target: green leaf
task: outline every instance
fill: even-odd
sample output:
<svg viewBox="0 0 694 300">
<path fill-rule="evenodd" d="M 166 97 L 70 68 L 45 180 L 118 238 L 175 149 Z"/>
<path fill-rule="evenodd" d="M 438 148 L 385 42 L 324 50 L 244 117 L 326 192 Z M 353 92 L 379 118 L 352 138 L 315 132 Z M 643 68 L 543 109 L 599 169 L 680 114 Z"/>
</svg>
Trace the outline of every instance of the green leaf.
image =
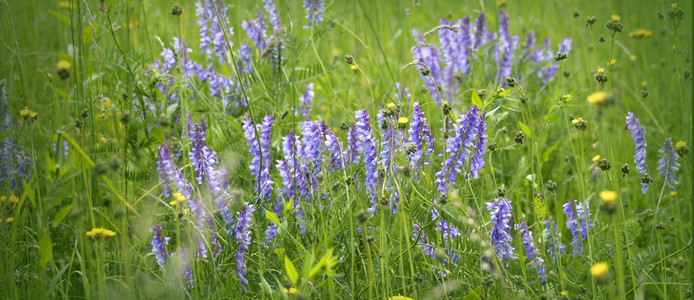
<svg viewBox="0 0 694 300">
<path fill-rule="evenodd" d="M 39 255 L 40 253 L 39 261 L 41 268 L 45 268 L 46 265 L 50 258 L 52 257 L 53 253 L 52 245 L 48 229 L 44 229 L 40 242 L 39 247 Z"/>
<path fill-rule="evenodd" d="M 554 150 L 559 146 L 560 142 L 561 141 L 557 141 L 555 144 L 546 150 L 544 151 L 543 156 L 543 162 L 545 162 L 549 160 L 549 157 Z"/>
<path fill-rule="evenodd" d="M 563 99 L 564 103 L 568 103 L 569 102 L 574 98 L 575 94 L 573 93 L 571 93 L 571 94 L 563 96 Z"/>
<path fill-rule="evenodd" d="M 333 249 L 330 249 L 321 259 L 310 271 L 308 275 L 308 279 L 310 279 L 318 273 L 326 264 L 330 264 L 332 260 L 332 257 Z"/>
<path fill-rule="evenodd" d="M 286 255 L 284 259 L 285 263 L 285 267 L 287 274 L 289 278 L 296 287 L 299 278 L 299 274 L 291 260 L 290 260 Z"/>
<path fill-rule="evenodd" d="M 518 121 L 518 123 L 521 128 L 521 129 L 527 137 L 532 138 L 532 134 L 531 133 L 530 128 L 520 121 Z"/>
<path fill-rule="evenodd" d="M 54 222 L 52 226 L 54 227 L 54 228 L 58 226 L 71 210 L 73 206 L 73 204 L 71 204 L 64 207 L 57 212 L 54 218 Z"/>
<path fill-rule="evenodd" d="M 273 251 L 276 254 L 280 260 L 283 260 L 285 251 L 287 251 L 283 248 L 278 248 Z"/>
<path fill-rule="evenodd" d="M 473 91 L 472 94 L 471 98 L 472 104 L 478 107 L 479 108 L 483 108 L 483 104 L 477 92 L 478 91 Z"/>
<path fill-rule="evenodd" d="M 178 108 L 179 106 L 178 102 L 173 104 L 168 106 L 167 109 L 167 116 L 172 117 Z"/>
<path fill-rule="evenodd" d="M 547 216 L 547 208 L 545 204 L 542 200 L 535 196 L 534 201 L 534 210 L 539 222 L 541 222 L 545 220 Z"/>
<path fill-rule="evenodd" d="M 469 292 L 463 299 L 464 300 L 470 300 L 483 299 L 480 297 L 481 291 L 480 286 Z"/>
<path fill-rule="evenodd" d="M 498 93 L 498 95 L 501 99 L 502 98 L 511 93 L 515 90 L 513 89 L 507 89 L 505 90 L 504 90 Z"/>
<path fill-rule="evenodd" d="M 72 24 L 70 18 L 64 15 L 57 11 L 51 10 L 49 10 L 50 15 L 51 14 L 59 20 L 64 22 L 68 25 Z"/>
<path fill-rule="evenodd" d="M 275 225 L 280 226 L 280 220 L 278 216 L 273 212 L 268 210 L 265 210 L 265 214 L 268 220 L 275 224 Z"/>
<path fill-rule="evenodd" d="M 150 134 L 153 138 L 153 143 L 156 145 L 162 145 L 165 139 L 165 133 L 163 129 L 159 128 L 152 128 L 150 132 Z"/>
</svg>

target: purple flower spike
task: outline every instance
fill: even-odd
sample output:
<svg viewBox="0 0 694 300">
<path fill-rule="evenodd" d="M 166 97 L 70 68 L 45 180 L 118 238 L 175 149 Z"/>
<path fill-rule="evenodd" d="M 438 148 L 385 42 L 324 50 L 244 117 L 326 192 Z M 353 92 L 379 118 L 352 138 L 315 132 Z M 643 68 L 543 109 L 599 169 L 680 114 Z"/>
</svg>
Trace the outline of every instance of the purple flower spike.
<svg viewBox="0 0 694 300">
<path fill-rule="evenodd" d="M 191 131 L 191 140 L 193 143 L 189 154 L 192 165 L 196 175 L 196 180 L 198 184 L 202 184 L 204 178 L 206 179 L 213 195 L 217 195 L 222 189 L 221 184 L 222 184 L 215 169 L 217 162 L 216 152 L 205 145 L 206 137 L 205 138 L 206 130 L 203 120 L 202 122 L 193 125 Z"/>
<path fill-rule="evenodd" d="M 152 247 L 152 251 L 156 258 L 157 263 L 161 266 L 159 267 L 164 269 L 168 255 L 166 248 L 170 239 L 169 237 L 163 237 L 162 234 L 160 225 L 156 225 L 149 230 L 154 233 L 151 243 Z"/>
<path fill-rule="evenodd" d="M 246 290 L 246 285 L 250 282 L 244 277 L 247 273 L 244 254 L 248 249 L 251 243 L 251 237 L 252 215 L 255 210 L 252 204 L 248 204 L 246 203 L 238 213 L 238 221 L 236 225 L 235 236 L 236 241 L 238 244 L 236 261 L 237 263 L 237 274 L 245 292 Z"/>
<path fill-rule="evenodd" d="M 633 157 L 636 165 L 636 169 L 639 173 L 646 176 L 648 172 L 646 162 L 646 148 L 647 144 L 645 140 L 645 136 L 646 130 L 641 124 L 639 119 L 635 117 L 635 115 L 631 112 L 627 112 L 626 123 L 628 128 L 631 132 L 631 135 L 635 143 L 635 154 Z M 642 193 L 646 194 L 648 190 L 648 183 L 642 183 Z"/>
<path fill-rule="evenodd" d="M 531 261 L 531 265 L 536 269 L 536 274 L 540 277 L 540 281 L 543 285 L 546 281 L 544 261 L 541 256 L 535 245 L 533 238 L 532 233 L 527 227 L 524 220 L 519 224 L 520 232 L 522 236 L 522 241 L 528 260 Z"/>
<path fill-rule="evenodd" d="M 583 253 L 582 240 L 588 237 L 587 231 L 591 225 L 589 208 L 587 202 L 586 205 L 576 200 L 573 200 L 563 205 L 565 215 L 567 219 L 566 224 L 567 228 L 571 231 L 573 238 L 571 244 L 573 248 L 574 257 L 575 257 Z"/>
<path fill-rule="evenodd" d="M 672 191 L 676 191 L 675 186 L 679 183 L 674 173 L 678 171 L 680 167 L 680 163 L 677 162 L 679 156 L 676 152 L 673 146 L 672 142 L 672 138 L 668 138 L 664 146 L 658 151 L 664 155 L 659 159 L 658 171 L 660 175 L 670 188 Z"/>
<path fill-rule="evenodd" d="M 306 17 L 309 22 L 309 24 L 303 27 L 306 29 L 310 29 L 316 22 L 321 22 L 325 8 L 325 0 L 305 0 L 303 6 L 306 11 Z"/>
<path fill-rule="evenodd" d="M 242 126 L 244 130 L 244 135 L 248 141 L 249 153 L 253 156 L 250 167 L 251 174 L 256 178 L 255 190 L 261 199 L 266 199 L 270 194 L 272 190 L 272 180 L 269 173 L 269 169 L 271 153 L 270 146 L 270 140 L 274 116 L 269 115 L 264 117 L 263 123 L 255 126 L 249 116 L 246 116 Z M 260 136 L 256 138 L 256 129 Z M 258 143 L 260 140 L 260 146 Z"/>
<path fill-rule="evenodd" d="M 565 253 L 565 245 L 560 241 L 561 235 L 557 230 L 557 223 L 552 222 L 550 227 L 550 221 L 544 221 L 541 223 L 545 225 L 543 232 L 544 237 L 547 241 L 548 246 L 546 251 L 550 253 L 552 259 L 555 259 L 556 255 L 556 247 L 558 247 L 561 253 Z M 557 238 L 556 243 L 554 238 Z"/>
<path fill-rule="evenodd" d="M 165 188 L 164 194 L 166 198 L 171 195 L 172 186 L 176 188 L 178 192 L 182 193 L 186 198 L 190 198 L 193 191 L 192 187 L 183 176 L 182 172 L 178 168 L 172 158 L 171 152 L 167 145 L 163 144 L 158 151 L 158 164 L 157 169 L 160 175 L 160 180 Z"/>
<path fill-rule="evenodd" d="M 493 202 L 488 202 L 486 203 L 488 211 L 491 213 L 491 221 L 493 225 L 490 235 L 491 244 L 495 247 L 496 253 L 500 261 L 508 267 L 508 259 L 512 259 L 515 260 L 516 258 L 513 254 L 514 249 L 510 244 L 513 239 L 510 234 L 511 228 L 512 209 L 511 205 L 511 201 L 505 198 L 498 198 Z"/>
<path fill-rule="evenodd" d="M 365 110 L 359 110 L 355 112 L 356 118 L 357 137 L 359 142 L 358 146 L 359 152 L 363 154 L 365 159 L 365 172 L 366 176 L 365 181 L 366 188 L 369 192 L 370 196 L 370 200 L 372 207 L 368 209 L 369 213 L 371 214 L 375 213 L 376 205 L 378 178 L 376 150 L 376 144 L 372 129 L 369 124 L 369 116 Z"/>
</svg>

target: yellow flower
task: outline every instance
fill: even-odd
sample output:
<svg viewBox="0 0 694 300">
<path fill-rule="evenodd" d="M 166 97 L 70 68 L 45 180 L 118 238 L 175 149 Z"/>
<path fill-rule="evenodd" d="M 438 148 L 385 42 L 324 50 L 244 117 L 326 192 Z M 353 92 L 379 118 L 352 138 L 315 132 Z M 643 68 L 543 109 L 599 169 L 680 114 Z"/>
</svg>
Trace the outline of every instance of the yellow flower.
<svg viewBox="0 0 694 300">
<path fill-rule="evenodd" d="M 24 109 L 20 111 L 20 116 L 24 117 L 25 118 L 29 116 L 31 111 L 30 111 L 26 105 Z"/>
<path fill-rule="evenodd" d="M 350 69 L 354 71 L 355 71 L 359 68 L 355 65 L 353 63 L 351 66 L 350 64 Z"/>
<path fill-rule="evenodd" d="M 671 197 L 673 197 L 677 196 L 678 192 L 676 191 L 671 191 L 670 194 Z"/>
<path fill-rule="evenodd" d="M 602 200 L 608 203 L 613 202 L 617 197 L 618 196 L 616 192 L 607 190 L 603 191 L 601 191 L 599 195 Z"/>
<path fill-rule="evenodd" d="M 74 7 L 67 1 L 60 1 L 58 4 L 59 8 L 66 8 L 71 9 Z"/>
<path fill-rule="evenodd" d="M 682 148 L 686 146 L 688 144 L 684 141 L 681 140 L 676 143 L 676 148 Z"/>
<path fill-rule="evenodd" d="M 168 203 L 172 206 L 176 206 L 178 202 L 175 200 L 173 200 Z"/>
<path fill-rule="evenodd" d="M 292 287 L 288 289 L 286 288 L 284 288 L 284 291 L 288 294 L 293 295 L 297 293 L 299 291 L 296 288 Z"/>
<path fill-rule="evenodd" d="M 9 223 L 13 223 L 14 219 L 14 217 L 9 217 L 11 218 L 8 218 L 4 221 L 9 224 Z"/>
<path fill-rule="evenodd" d="M 622 19 L 621 18 L 619 15 L 615 14 L 611 15 L 611 17 L 612 21 L 617 22 L 618 22 Z"/>
<path fill-rule="evenodd" d="M 592 266 L 590 270 L 591 274 L 596 277 L 602 277 L 608 274 L 609 268 L 608 264 L 603 262 L 599 262 Z"/>
<path fill-rule="evenodd" d="M 583 118 L 581 117 L 577 118 L 575 118 L 571 121 L 574 125 L 579 123 L 579 122 L 583 121 Z"/>
<path fill-rule="evenodd" d="M 4 203 L 6 201 L 7 197 L 3 195 L 4 196 L 0 196 L 0 203 Z"/>
<path fill-rule="evenodd" d="M 604 72 L 604 68 L 598 68 L 597 71 L 598 73 L 603 74 Z"/>
<path fill-rule="evenodd" d="M 636 55 L 630 55 L 629 58 L 631 61 L 636 61 L 637 57 Z"/>
<path fill-rule="evenodd" d="M 33 111 L 30 111 L 29 117 L 33 119 L 36 119 L 38 115 L 39 114 Z"/>
<path fill-rule="evenodd" d="M 677 9 L 678 8 L 678 4 L 676 3 L 671 3 L 671 8 L 673 9 Z"/>
<path fill-rule="evenodd" d="M 104 228 L 102 227 L 98 228 L 93 228 L 92 231 L 93 231 L 95 235 L 100 235 L 104 232 Z"/>
<path fill-rule="evenodd" d="M 608 64 L 610 66 L 615 65 L 617 61 L 615 60 L 617 59 L 611 59 Z"/>
<path fill-rule="evenodd" d="M 389 300 L 413 300 L 415 299 L 405 296 L 403 296 L 399 294 L 397 296 L 389 297 Z"/>
<path fill-rule="evenodd" d="M 567 297 L 569 295 L 568 291 L 562 291 L 560 292 L 561 296 Z"/>
<path fill-rule="evenodd" d="M 117 234 L 113 231 L 106 229 L 105 229 L 102 234 L 105 237 L 112 237 L 116 235 Z"/>
<path fill-rule="evenodd" d="M 186 214 L 190 211 L 189 210 L 187 207 L 186 209 L 184 209 L 183 213 Z"/>
<path fill-rule="evenodd" d="M 648 37 L 652 36 L 652 31 L 645 29 L 639 28 L 637 29 L 636 29 L 630 33 L 630 37 L 637 38 Z"/>
<path fill-rule="evenodd" d="M 410 120 L 406 117 L 399 117 L 398 122 L 398 123 L 403 125 L 408 123 L 409 121 Z"/>
<path fill-rule="evenodd" d="M 386 103 L 386 107 L 391 110 L 395 108 L 397 106 L 393 103 L 391 102 L 387 104 Z"/>
<path fill-rule="evenodd" d="M 68 61 L 64 60 L 60 60 L 57 64 L 56 67 L 60 70 L 65 70 L 70 69 L 71 65 Z"/>
<path fill-rule="evenodd" d="M 186 200 L 185 196 L 181 195 L 183 194 L 179 192 L 173 194 L 176 201 L 180 202 L 184 202 Z"/>
<path fill-rule="evenodd" d="M 596 162 L 600 160 L 601 156 L 599 154 L 595 156 L 591 159 L 593 160 L 591 161 Z"/>
<path fill-rule="evenodd" d="M 507 4 L 507 0 L 497 0 L 497 6 L 501 7 Z"/>
<path fill-rule="evenodd" d="M 647 81 L 642 81 L 641 84 L 643 87 L 647 86 Z"/>
<path fill-rule="evenodd" d="M 19 198 L 13 195 L 9 197 L 9 200 L 13 207 L 14 208 L 19 201 Z"/>
<path fill-rule="evenodd" d="M 86 236 L 90 238 L 94 238 L 96 237 L 96 233 L 92 230 L 86 232 Z"/>
<path fill-rule="evenodd" d="M 587 97 L 587 101 L 592 104 L 598 104 L 602 103 L 605 99 L 607 95 L 606 93 L 602 91 L 598 91 L 598 92 L 593 93 Z"/>
</svg>

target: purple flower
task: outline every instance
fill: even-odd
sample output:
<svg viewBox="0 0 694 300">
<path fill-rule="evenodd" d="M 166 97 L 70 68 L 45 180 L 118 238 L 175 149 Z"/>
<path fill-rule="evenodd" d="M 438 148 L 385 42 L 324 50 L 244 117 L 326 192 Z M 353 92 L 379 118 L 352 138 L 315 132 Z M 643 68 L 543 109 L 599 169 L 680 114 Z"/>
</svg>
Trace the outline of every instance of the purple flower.
<svg viewBox="0 0 694 300">
<path fill-rule="evenodd" d="M 181 245 L 179 250 L 179 254 L 183 265 L 183 277 L 186 281 L 188 288 L 192 288 L 194 285 L 194 275 L 191 268 L 190 263 L 186 254 L 186 251 L 184 245 Z"/>
<path fill-rule="evenodd" d="M 244 254 L 248 249 L 251 242 L 251 237 L 252 215 L 255 210 L 252 204 L 245 203 L 238 213 L 238 220 L 236 225 L 235 236 L 236 241 L 238 244 L 236 261 L 237 263 L 237 274 L 242 284 L 242 288 L 246 291 L 246 286 L 244 286 L 250 282 L 244 277 L 247 273 Z"/>
<path fill-rule="evenodd" d="M 551 224 L 554 226 L 550 226 L 550 221 L 544 221 L 541 223 L 545 225 L 545 227 L 543 231 L 543 235 L 547 242 L 548 247 L 546 251 L 550 253 L 552 259 L 555 259 L 556 253 L 555 247 L 559 246 L 558 247 L 561 253 L 565 253 L 565 246 L 560 240 L 561 234 L 557 230 L 557 224 L 553 222 Z M 554 233 L 554 237 L 558 238 L 555 243 L 552 233 Z"/>
<path fill-rule="evenodd" d="M 394 98 L 398 99 L 404 102 L 410 99 L 412 95 L 409 92 L 407 87 L 403 87 L 399 82 L 395 82 L 395 87 L 396 91 L 394 95 Z"/>
<path fill-rule="evenodd" d="M 269 115 L 264 117 L 262 124 L 254 125 L 250 117 L 246 115 L 242 126 L 244 130 L 244 135 L 248 141 L 249 153 L 253 156 L 250 167 L 251 174 L 255 177 L 256 181 L 255 190 L 261 199 L 266 199 L 272 191 L 272 180 L 269 173 L 270 157 L 271 157 L 270 142 L 272 126 L 274 120 L 274 116 Z M 256 136 L 256 131 L 258 132 L 259 136 Z"/>
<path fill-rule="evenodd" d="M 486 16 L 484 13 L 480 13 L 478 17 L 475 22 L 474 34 L 473 45 L 473 49 L 476 50 L 481 46 L 486 44 L 488 40 L 486 32 Z"/>
<path fill-rule="evenodd" d="M 226 14 L 228 9 L 221 0 L 200 0 L 196 5 L 196 15 L 198 18 L 197 22 L 200 27 L 200 38 L 201 52 L 206 54 L 208 59 L 211 59 L 213 52 L 219 59 L 219 63 L 224 63 L 228 46 L 223 28 L 228 28 L 229 32 L 229 34 L 233 34 L 233 29 L 228 27 L 229 20 Z M 220 19 L 223 23 L 219 23 Z"/>
<path fill-rule="evenodd" d="M 265 16 L 259 12 L 255 20 L 247 21 L 242 21 L 242 27 L 246 32 L 249 38 L 254 41 L 255 47 L 261 49 L 259 50 L 264 50 L 267 44 Z"/>
<path fill-rule="evenodd" d="M 567 54 L 570 52 L 572 43 L 572 39 L 566 38 L 564 38 L 560 44 L 558 46 L 558 50 L 560 53 Z"/>
<path fill-rule="evenodd" d="M 457 58 L 460 71 L 463 75 L 469 74 L 471 66 L 470 61 L 472 54 L 472 46 L 473 35 L 469 17 L 459 20 L 460 32 L 457 38 L 457 42 L 459 46 L 458 56 Z"/>
<path fill-rule="evenodd" d="M 513 239 L 510 234 L 511 228 L 512 209 L 511 205 L 511 201 L 505 198 L 498 198 L 493 202 L 486 202 L 487 209 L 491 214 L 491 221 L 493 225 L 490 235 L 491 244 L 495 247 L 496 254 L 501 262 L 508 266 L 508 259 L 517 259 L 513 254 L 514 249 L 510 244 Z"/>
<path fill-rule="evenodd" d="M 429 126 L 421 108 L 419 102 L 414 102 L 413 107 L 412 120 L 410 124 L 410 129 L 408 129 L 409 137 L 408 143 L 414 148 L 414 151 L 410 150 L 409 153 L 411 168 L 416 177 L 418 177 L 420 164 L 422 164 L 423 156 L 428 156 L 434 148 L 430 146 L 426 154 L 423 150 L 424 146 L 424 142 L 433 142 L 433 140 Z"/>
<path fill-rule="evenodd" d="M 439 64 L 439 58 L 440 56 L 438 50 L 432 46 L 424 44 L 424 39 L 416 29 L 413 29 L 413 35 L 418 45 L 412 48 L 413 58 L 418 61 L 429 69 L 429 76 L 423 76 L 420 71 L 420 75 L 424 81 L 427 88 L 440 107 L 442 99 L 437 88 L 436 82 L 432 81 L 432 79 L 441 83 L 440 74 L 441 72 Z"/>
<path fill-rule="evenodd" d="M 263 0 L 264 6 L 264 8 L 269 17 L 270 22 L 273 26 L 273 29 L 276 31 L 281 28 L 280 20 L 280 16 L 277 12 L 277 7 L 273 0 Z"/>
<path fill-rule="evenodd" d="M 314 90 L 313 92 L 314 87 L 314 83 L 309 83 L 306 88 L 305 91 L 299 98 L 300 103 L 302 112 L 304 117 L 308 117 L 310 110 L 311 105 L 315 95 Z"/>
<path fill-rule="evenodd" d="M 677 179 L 674 173 L 678 171 L 681 165 L 676 161 L 680 156 L 676 153 L 672 143 L 672 138 L 668 138 L 666 142 L 663 147 L 658 151 L 664 155 L 659 159 L 659 165 L 657 169 L 660 175 L 670 188 L 673 191 L 675 191 L 675 187 L 678 183 Z"/>
<path fill-rule="evenodd" d="M 172 158 L 170 148 L 164 143 L 158 150 L 158 162 L 157 169 L 160 175 L 160 181 L 165 188 L 164 195 L 165 197 L 169 197 L 171 193 L 172 187 L 176 187 L 177 191 L 184 195 L 187 199 L 191 197 L 193 191 L 192 187 L 183 176 L 183 174 L 176 165 Z"/>
<path fill-rule="evenodd" d="M 477 131 L 477 138 L 475 146 L 471 155 L 470 162 L 470 173 L 474 179 L 479 179 L 478 172 L 484 167 L 485 163 L 484 159 L 482 157 L 486 152 L 487 136 L 486 130 L 487 128 L 485 120 L 486 112 L 482 112 L 482 113 L 479 119 Z"/>
<path fill-rule="evenodd" d="M 324 130 L 325 140 L 325 148 L 328 152 L 330 157 L 330 167 L 329 172 L 336 170 L 341 170 L 343 163 L 343 156 L 342 145 L 337 136 L 329 129 Z"/>
<path fill-rule="evenodd" d="M 167 73 L 176 66 L 177 62 L 174 53 L 170 48 L 166 48 L 159 54 L 162 56 L 163 62 L 161 66 L 161 70 L 163 73 Z"/>
<path fill-rule="evenodd" d="M 306 17 L 309 22 L 309 24 L 303 27 L 306 29 L 310 29 L 316 22 L 321 22 L 325 8 L 325 0 L 305 0 L 303 6 L 306 11 Z"/>
<path fill-rule="evenodd" d="M 162 234 L 160 225 L 156 225 L 149 230 L 154 233 L 151 243 L 152 247 L 152 251 L 156 258 L 157 263 L 161 266 L 159 267 L 164 269 L 168 255 L 166 248 L 170 239 L 169 237 L 163 237 Z"/>
<path fill-rule="evenodd" d="M 429 245 L 429 241 L 426 235 L 419 225 L 414 223 L 413 228 L 413 241 L 418 242 L 419 242 L 418 245 L 426 255 L 433 259 L 434 257 L 434 247 Z"/>
<path fill-rule="evenodd" d="M 513 56 L 514 56 L 513 47 L 514 42 L 511 37 L 509 31 L 509 19 L 505 12 L 501 11 L 499 13 L 499 20 L 500 24 L 498 33 L 499 37 L 498 45 L 494 50 L 494 57 L 496 58 L 497 66 L 497 83 L 502 83 L 504 78 L 511 75 Z"/>
<path fill-rule="evenodd" d="M 536 275 L 541 276 L 540 281 L 543 285 L 546 281 L 544 261 L 536 247 L 533 239 L 532 232 L 528 229 L 524 220 L 519 224 L 520 232 L 522 236 L 522 242 L 527 256 L 529 261 L 531 261 L 531 265 L 536 269 Z"/>
<path fill-rule="evenodd" d="M 301 123 L 302 135 L 302 144 L 298 152 L 299 157 L 309 163 L 309 169 L 313 170 L 312 174 L 316 175 L 322 171 L 322 161 L 323 137 L 322 124 L 318 121 L 313 121 L 307 120 Z"/>
<path fill-rule="evenodd" d="M 358 146 L 359 142 L 358 137 L 358 132 L 357 125 L 355 122 L 349 129 L 347 136 L 347 152 L 346 163 L 357 163 L 359 159 L 359 155 Z"/>
<path fill-rule="evenodd" d="M 435 183 L 442 195 L 446 195 L 448 191 L 447 186 L 456 183 L 457 175 L 461 171 L 464 166 L 470 152 L 469 147 L 473 145 L 473 140 L 475 140 L 479 128 L 480 116 L 478 116 L 479 109 L 474 104 L 466 115 L 462 116 L 458 121 L 454 128 L 455 136 L 449 137 L 447 141 L 447 147 L 445 151 L 448 156 L 442 163 L 442 169 L 436 173 L 436 178 Z"/>
<path fill-rule="evenodd" d="M 218 161 L 216 156 L 216 152 L 208 147 L 204 144 L 206 131 L 204 120 L 199 123 L 192 125 L 191 140 L 193 143 L 191 150 L 189 154 L 192 165 L 196 175 L 196 180 L 198 184 L 202 184 L 204 178 L 206 178 L 211 191 L 213 195 L 217 195 L 222 189 L 220 181 L 214 168 Z"/>
<path fill-rule="evenodd" d="M 565 215 L 567 219 L 566 224 L 567 228 L 571 231 L 573 238 L 571 244 L 573 248 L 574 256 L 575 257 L 583 253 L 582 240 L 588 237 L 587 231 L 590 226 L 590 212 L 587 202 L 585 205 L 577 200 L 573 200 L 563 205 Z"/>
<path fill-rule="evenodd" d="M 204 206 L 202 202 L 196 197 L 188 201 L 189 207 L 193 218 L 194 224 L 198 232 L 195 237 L 197 242 L 198 252 L 195 256 L 199 258 L 202 257 L 203 259 L 207 258 L 207 250 L 202 238 L 204 234 L 204 223 L 206 219 L 206 211 Z"/>
<path fill-rule="evenodd" d="M 252 53 L 250 47 L 247 42 L 244 41 L 241 45 L 239 51 L 239 67 L 242 73 L 245 74 L 251 74 L 253 71 L 252 56 L 251 58 Z"/>
<path fill-rule="evenodd" d="M 641 124 L 639 119 L 635 117 L 635 116 L 632 112 L 628 112 L 626 119 L 627 128 L 631 131 L 631 135 L 635 143 L 635 154 L 633 157 L 636 165 L 636 169 L 640 174 L 645 175 L 648 173 L 647 169 L 646 160 L 646 152 L 645 129 Z M 642 187 L 642 193 L 646 194 L 648 190 L 648 183 L 641 183 Z"/>
<path fill-rule="evenodd" d="M 369 124 L 369 116 L 365 110 L 359 110 L 355 112 L 356 118 L 357 137 L 359 142 L 358 147 L 360 153 L 363 153 L 365 160 L 365 182 L 366 188 L 369 192 L 370 196 L 370 200 L 372 207 L 368 209 L 369 213 L 371 214 L 375 213 L 376 205 L 378 178 L 376 150 L 376 144 L 372 129 Z"/>
<path fill-rule="evenodd" d="M 382 136 L 380 156 L 379 164 L 385 167 L 386 178 L 390 173 L 390 169 L 391 161 L 394 149 L 397 145 L 397 139 L 394 133 L 395 129 L 393 125 L 391 120 L 387 120 L 382 110 L 377 113 L 377 121 L 380 125 L 382 129 Z"/>
</svg>

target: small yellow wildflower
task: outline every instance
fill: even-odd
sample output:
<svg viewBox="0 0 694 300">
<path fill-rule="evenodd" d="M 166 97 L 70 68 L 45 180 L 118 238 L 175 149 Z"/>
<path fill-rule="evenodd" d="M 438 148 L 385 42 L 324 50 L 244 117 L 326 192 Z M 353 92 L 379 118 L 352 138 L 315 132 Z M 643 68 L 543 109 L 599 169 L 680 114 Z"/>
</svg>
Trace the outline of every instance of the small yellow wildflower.
<svg viewBox="0 0 694 300">
<path fill-rule="evenodd" d="M 671 8 L 673 9 L 677 9 L 678 8 L 678 4 L 676 3 L 671 3 Z"/>
<path fill-rule="evenodd" d="M 33 111 L 30 111 L 29 117 L 33 119 L 36 119 L 38 115 L 38 113 Z"/>
<path fill-rule="evenodd" d="M 26 105 L 24 109 L 20 111 L 20 116 L 24 117 L 25 118 L 29 116 L 31 111 L 29 110 L 27 106 Z"/>
<path fill-rule="evenodd" d="M 637 38 L 648 37 L 652 36 L 652 31 L 645 29 L 639 28 L 637 29 L 636 29 L 629 34 L 631 38 Z"/>
<path fill-rule="evenodd" d="M 497 0 L 497 6 L 502 7 L 507 4 L 507 0 Z"/>
<path fill-rule="evenodd" d="M 405 296 L 403 296 L 399 294 L 397 296 L 389 297 L 389 300 L 413 300 L 415 299 Z"/>
<path fill-rule="evenodd" d="M 175 200 L 173 200 L 168 203 L 172 206 L 176 206 L 178 202 Z"/>
<path fill-rule="evenodd" d="M 13 195 L 9 197 L 9 200 L 13 207 L 14 208 L 19 201 L 19 198 Z"/>
<path fill-rule="evenodd" d="M 181 195 L 183 194 L 179 192 L 175 193 L 173 195 L 176 201 L 180 202 L 184 202 L 186 200 L 185 196 Z"/>
<path fill-rule="evenodd" d="M 285 293 L 292 295 L 294 295 L 299 291 L 296 288 L 292 287 L 288 288 L 290 289 L 284 288 Z"/>
<path fill-rule="evenodd" d="M 562 291 L 560 292 L 561 296 L 567 297 L 569 295 L 568 291 Z"/>
<path fill-rule="evenodd" d="M 590 270 L 591 274 L 596 277 L 603 277 L 608 274 L 609 268 L 608 263 L 600 262 L 593 265 Z"/>
<path fill-rule="evenodd" d="M 583 118 L 581 117 L 577 118 L 572 119 L 571 123 L 575 125 L 577 124 L 581 121 L 583 121 Z"/>
<path fill-rule="evenodd" d="M 14 217 L 9 217 L 11 218 L 8 218 L 4 221 L 9 224 L 9 223 L 13 223 L 14 219 Z"/>
<path fill-rule="evenodd" d="M 351 66 L 350 64 L 350 69 L 354 71 L 355 71 L 359 68 L 355 65 L 353 63 Z"/>
<path fill-rule="evenodd" d="M 681 140 L 677 142 L 675 146 L 677 147 L 675 148 L 682 148 L 687 146 L 687 143 L 684 141 Z"/>
<path fill-rule="evenodd" d="M 403 125 L 408 123 L 409 121 L 410 120 L 406 117 L 399 117 L 398 122 L 399 124 L 403 124 Z"/>
<path fill-rule="evenodd" d="M 641 86 L 645 87 L 646 85 L 647 87 L 647 81 L 642 81 L 641 84 Z"/>
<path fill-rule="evenodd" d="M 391 110 L 395 108 L 396 106 L 393 102 L 389 102 L 391 103 L 386 104 L 386 107 Z"/>
<path fill-rule="evenodd" d="M 602 103 L 605 99 L 607 95 L 606 93 L 602 91 L 598 91 L 598 92 L 593 93 L 587 97 L 587 101 L 592 104 L 598 104 Z"/>
<path fill-rule="evenodd" d="M 56 67 L 60 70 L 65 70 L 70 69 L 71 65 L 70 62 L 69 62 L 65 60 L 60 60 L 56 65 Z"/>
<path fill-rule="evenodd" d="M 617 22 L 618 22 L 622 19 L 621 18 L 619 15 L 615 14 L 611 15 L 611 17 L 612 21 Z"/>
<path fill-rule="evenodd" d="M 0 196 L 0 203 L 4 203 L 6 201 L 7 197 L 3 195 L 4 196 Z"/>
<path fill-rule="evenodd" d="M 591 161 L 596 162 L 600 160 L 601 156 L 599 154 L 595 156 L 591 159 L 593 160 Z"/>
<path fill-rule="evenodd" d="M 86 236 L 90 238 L 94 238 L 96 237 L 96 233 L 92 230 L 86 232 Z"/>
<path fill-rule="evenodd" d="M 113 231 L 106 229 L 105 229 L 102 234 L 102 236 L 107 237 L 112 237 L 116 235 L 117 234 Z"/>
<path fill-rule="evenodd" d="M 606 190 L 600 192 L 600 198 L 604 201 L 610 203 L 608 202 L 613 202 L 617 197 L 618 196 L 616 192 L 608 190 Z"/>
<path fill-rule="evenodd" d="M 71 9 L 74 7 L 67 1 L 60 1 L 58 4 L 59 8 L 64 8 Z"/>
<path fill-rule="evenodd" d="M 598 68 L 597 71 L 598 73 L 602 74 L 606 73 L 605 72 L 604 68 Z"/>
<path fill-rule="evenodd" d="M 671 191 L 670 194 L 671 197 L 673 197 L 677 196 L 678 192 L 676 191 Z"/>
<path fill-rule="evenodd" d="M 637 57 L 636 55 L 630 55 L 629 58 L 631 61 L 636 61 Z"/>
<path fill-rule="evenodd" d="M 186 214 L 190 211 L 189 210 L 187 207 L 186 209 L 184 209 L 183 213 Z"/>
<path fill-rule="evenodd" d="M 617 61 L 615 60 L 617 59 L 611 59 L 608 64 L 610 66 L 615 65 Z"/>
</svg>

